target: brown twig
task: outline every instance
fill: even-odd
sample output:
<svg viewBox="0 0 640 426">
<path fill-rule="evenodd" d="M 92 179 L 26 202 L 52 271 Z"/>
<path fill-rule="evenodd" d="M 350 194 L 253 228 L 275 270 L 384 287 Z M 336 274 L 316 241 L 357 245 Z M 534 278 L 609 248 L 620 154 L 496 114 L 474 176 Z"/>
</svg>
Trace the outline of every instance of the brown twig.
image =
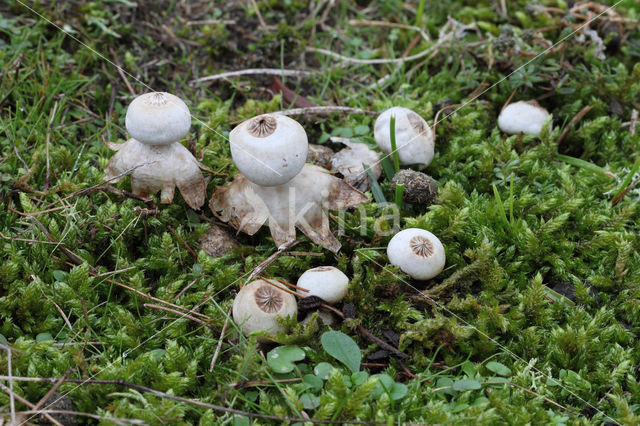
<svg viewBox="0 0 640 426">
<path fill-rule="evenodd" d="M 245 281 L 245 283 L 250 282 L 257 276 L 261 274 L 264 270 L 280 256 L 286 251 L 298 244 L 298 240 L 291 240 L 278 247 L 277 251 L 272 254 L 266 259 L 254 268 L 251 273 Z"/>
<path fill-rule="evenodd" d="M 253 413 L 199 401 L 165 393 L 148 387 L 120 380 L 86 379 L 66 379 L 64 382 L 86 384 L 99 384 L 123 386 L 160 397 L 221 412 L 241 415 L 254 418 L 261 418 L 281 421 L 296 422 L 309 422 L 323 424 L 332 424 L 337 422 L 333 420 L 306 419 L 257 413 Z M 59 378 L 23 377 L 12 377 L 15 381 L 55 383 Z M 386 422 L 349 420 L 348 423 L 353 424 L 371 425 L 376 424 L 386 424 Z M 0 376 L 0 380 L 7 380 L 7 376 Z"/>
<path fill-rule="evenodd" d="M 302 380 L 301 378 L 290 378 L 288 379 L 277 379 L 272 381 L 268 380 L 245 381 L 234 383 L 228 385 L 237 389 L 254 386 L 269 385 L 275 383 L 293 383 L 298 382 Z"/>
<path fill-rule="evenodd" d="M 86 262 L 86 261 L 72 252 L 55 239 L 49 231 L 36 217 L 30 216 L 29 219 L 35 222 L 37 226 L 50 241 L 57 243 L 56 247 L 66 255 L 73 263 L 77 265 L 81 265 Z M 88 267 L 92 271 L 95 269 L 91 266 Z"/>
<path fill-rule="evenodd" d="M 65 323 L 71 331 L 73 328 L 68 318 L 64 312 L 60 307 L 60 306 L 53 301 L 42 289 L 41 291 L 43 295 L 47 300 L 51 302 L 61 315 Z"/>
<path fill-rule="evenodd" d="M 50 414 L 62 414 L 85 417 L 91 418 L 97 420 L 101 420 L 110 423 L 121 425 L 136 424 L 140 424 L 144 426 L 145 422 L 141 420 L 111 417 L 105 417 L 90 413 L 67 410 L 31 410 L 29 411 L 22 411 L 18 414 L 27 415 L 32 415 L 41 414 L 49 419 L 51 419 Z M 56 425 L 65 426 L 55 420 L 49 420 Z"/>
<path fill-rule="evenodd" d="M 211 373 L 214 369 L 217 360 L 219 356 L 226 331 L 229 323 L 229 319 L 232 314 L 231 308 L 226 315 L 222 330 L 213 356 L 211 361 L 209 370 Z"/>
<path fill-rule="evenodd" d="M 168 312 L 173 313 L 180 316 L 195 322 L 208 328 L 215 333 L 219 333 L 220 332 L 216 327 L 201 320 L 185 313 L 169 308 L 162 306 L 151 304 L 145 303 L 143 306 Z"/>
<path fill-rule="evenodd" d="M 406 359 L 410 358 L 410 356 L 394 347 L 381 339 L 377 337 L 361 326 L 357 326 L 357 330 L 364 336 L 373 342 L 377 344 L 382 348 L 392 353 L 396 356 L 402 359 Z M 335 308 L 326 304 L 322 304 L 321 307 L 325 309 L 329 310 L 337 315 L 344 320 L 346 318 L 342 312 Z"/>
<path fill-rule="evenodd" d="M 558 139 L 557 143 L 558 147 L 567 135 L 572 127 L 584 117 L 592 108 L 592 106 L 587 105 L 580 110 L 570 121 L 565 127 L 562 132 Z"/>
<path fill-rule="evenodd" d="M 501 114 L 504 110 L 510 103 L 512 99 L 517 92 L 519 87 L 516 87 L 512 92 L 507 100 L 503 105 L 500 111 Z"/>
<path fill-rule="evenodd" d="M 181 236 L 169 225 L 167 225 L 168 230 L 177 237 L 180 241 L 185 247 L 191 256 L 196 260 L 198 259 L 197 255 L 195 252 Z"/>
<path fill-rule="evenodd" d="M 57 390 L 64 382 L 75 369 L 76 368 L 69 368 L 63 376 L 59 378 L 49 390 L 32 408 L 32 410 L 37 411 L 44 406 L 50 397 L 54 395 Z M 50 407 L 52 405 L 58 400 L 48 404 L 46 408 Z"/>
<path fill-rule="evenodd" d="M 129 82 L 124 73 L 121 65 L 119 61 L 118 57 L 113 49 L 114 48 L 109 48 L 110 51 L 113 59 L 116 65 L 116 69 L 126 86 L 130 93 L 132 97 L 136 97 L 137 96 L 135 91 Z"/>
<path fill-rule="evenodd" d="M 612 206 L 614 206 L 618 204 L 630 190 L 634 188 L 640 181 L 640 177 L 636 179 L 632 182 L 612 200 Z"/>
<path fill-rule="evenodd" d="M 13 403 L 13 398 L 17 399 L 17 400 L 30 408 L 34 407 L 32 403 L 19 395 L 14 393 L 10 388 L 5 386 L 4 384 L 0 383 L 0 389 L 9 394 L 12 405 Z M 43 412 L 43 416 L 53 424 L 57 426 L 64 426 L 48 414 L 44 413 Z M 11 411 L 12 425 L 17 425 L 16 418 L 15 420 L 16 414 L 14 407 Z"/>
<path fill-rule="evenodd" d="M 318 73 L 317 71 L 297 70 L 270 68 L 256 68 L 252 69 L 247 69 L 221 73 L 200 78 L 190 81 L 188 85 L 192 86 L 196 83 L 200 83 L 247 75 L 266 75 L 283 76 L 304 77 L 313 75 Z"/>
<path fill-rule="evenodd" d="M 174 296 L 172 300 L 176 300 L 182 296 L 186 291 L 194 285 L 201 279 L 205 276 L 199 276 L 193 280 L 175 296 Z"/>
<path fill-rule="evenodd" d="M 330 113 L 335 112 L 341 113 L 360 114 L 375 116 L 379 114 L 378 112 L 356 108 L 341 106 L 317 106 L 313 107 L 295 108 L 274 112 L 274 113 L 288 116 L 295 115 L 302 115 L 309 114 L 309 115 Z"/>
<path fill-rule="evenodd" d="M 255 11 L 261 26 L 264 32 L 268 32 L 268 28 L 265 22 L 259 9 L 259 7 L 255 0 L 250 0 L 251 3 Z"/>
</svg>

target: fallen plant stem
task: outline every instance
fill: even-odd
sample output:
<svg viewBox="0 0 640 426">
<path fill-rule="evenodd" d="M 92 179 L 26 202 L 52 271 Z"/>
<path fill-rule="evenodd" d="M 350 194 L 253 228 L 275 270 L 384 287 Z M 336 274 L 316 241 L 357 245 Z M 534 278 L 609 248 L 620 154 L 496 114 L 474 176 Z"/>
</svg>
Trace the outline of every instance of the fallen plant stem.
<svg viewBox="0 0 640 426">
<path fill-rule="evenodd" d="M 146 303 L 142 305 L 149 308 L 165 311 L 168 312 L 173 313 L 186 319 L 188 319 L 208 328 L 215 333 L 221 333 L 216 327 L 201 320 L 185 313 L 163 306 Z"/>
<path fill-rule="evenodd" d="M 267 380 L 244 381 L 230 384 L 228 385 L 237 389 L 254 386 L 269 385 L 274 383 L 292 383 L 299 382 L 303 379 L 299 378 L 291 378 L 289 379 L 274 379 L 273 381 Z"/>
<path fill-rule="evenodd" d="M 251 273 L 245 281 L 245 283 L 251 282 L 255 277 L 259 275 L 272 263 L 280 256 L 285 252 L 295 246 L 299 242 L 296 240 L 291 240 L 277 248 L 277 251 L 272 254 L 254 268 Z"/>
<path fill-rule="evenodd" d="M 557 143 L 558 148 L 564 139 L 567 135 L 573 126 L 583 118 L 592 108 L 592 106 L 588 105 L 580 110 L 570 121 L 565 127 L 559 137 Z"/>
<path fill-rule="evenodd" d="M 311 107 L 295 108 L 274 112 L 274 114 L 279 114 L 288 116 L 293 115 L 298 115 L 309 114 L 309 115 L 330 113 L 335 112 L 355 114 L 363 114 L 367 115 L 374 116 L 378 115 L 378 112 L 363 109 L 359 108 L 355 108 L 343 106 L 315 106 Z"/>
<path fill-rule="evenodd" d="M 167 225 L 168 230 L 179 239 L 179 240 L 185 247 L 191 256 L 196 260 L 199 258 L 195 252 L 181 236 L 169 225 Z"/>
<path fill-rule="evenodd" d="M 336 420 L 307 419 L 284 416 L 278 416 L 258 413 L 254 413 L 203 402 L 196 400 L 168 394 L 151 388 L 122 380 L 92 379 L 70 379 L 68 378 L 63 381 L 69 383 L 114 385 L 121 386 L 152 394 L 159 397 L 168 399 L 221 412 L 241 415 L 253 418 L 259 418 L 292 422 L 308 422 L 320 424 L 335 424 Z M 38 382 L 53 383 L 57 382 L 60 378 L 25 377 L 15 376 L 12 380 L 24 382 Z M 379 421 L 366 421 L 350 420 L 346 423 L 368 425 L 379 424 L 383 425 L 388 423 Z M 0 380 L 7 380 L 8 376 L 0 376 Z M 3 386 L 0 382 L 0 386 Z"/>
<path fill-rule="evenodd" d="M 14 398 L 23 404 L 29 407 L 29 408 L 33 408 L 34 406 L 32 403 L 19 395 L 14 393 L 10 388 L 5 386 L 4 384 L 0 383 L 0 389 L 2 390 L 10 396 L 11 406 L 12 406 L 10 414 L 12 419 L 12 425 L 17 425 L 15 417 L 16 413 L 13 404 L 13 400 Z M 48 420 L 53 424 L 57 426 L 64 426 L 53 417 L 47 413 L 42 413 L 44 417 Z M 33 414 L 37 414 L 40 412 L 36 412 Z"/>
<path fill-rule="evenodd" d="M 189 81 L 189 85 L 193 86 L 195 83 L 199 83 L 247 75 L 264 75 L 287 76 L 301 77 L 310 76 L 318 73 L 317 71 L 297 70 L 292 70 L 272 68 L 257 68 L 253 69 L 247 69 L 222 73 L 208 76 Z"/>
</svg>

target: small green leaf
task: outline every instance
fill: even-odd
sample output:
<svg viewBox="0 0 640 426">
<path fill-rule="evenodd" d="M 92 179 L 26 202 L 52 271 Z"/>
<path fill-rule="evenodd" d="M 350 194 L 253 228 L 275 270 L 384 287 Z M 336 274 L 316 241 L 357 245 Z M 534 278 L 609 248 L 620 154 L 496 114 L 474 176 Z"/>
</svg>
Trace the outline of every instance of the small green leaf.
<svg viewBox="0 0 640 426">
<path fill-rule="evenodd" d="M 452 389 L 456 391 L 472 390 L 476 390 L 482 388 L 481 383 L 476 380 L 470 379 L 462 379 L 455 381 L 452 385 Z"/>
<path fill-rule="evenodd" d="M 59 282 L 64 282 L 68 274 L 65 272 L 60 270 L 56 270 L 52 272 L 54 279 Z"/>
<path fill-rule="evenodd" d="M 365 371 L 360 371 L 352 374 L 351 379 L 353 383 L 355 386 L 359 386 L 366 382 L 369 376 L 367 372 Z"/>
<path fill-rule="evenodd" d="M 501 376 L 503 376 L 507 377 L 511 375 L 511 371 L 508 367 L 501 363 L 493 361 L 491 361 L 486 364 L 487 369 Z"/>
<path fill-rule="evenodd" d="M 370 377 L 378 379 L 378 382 L 372 394 L 372 398 L 377 398 L 384 393 L 390 393 L 393 388 L 394 382 L 393 378 L 386 374 L 382 373 L 383 374 L 376 374 Z"/>
<path fill-rule="evenodd" d="M 325 362 L 320 362 L 314 369 L 314 374 L 323 380 L 327 380 L 329 376 L 330 372 L 335 368 L 330 364 Z"/>
<path fill-rule="evenodd" d="M 363 168 L 369 177 L 370 181 L 371 191 L 374 197 L 374 200 L 379 204 L 386 203 L 386 199 L 382 190 L 373 173 L 368 165 L 363 163 Z"/>
<path fill-rule="evenodd" d="M 279 346 L 268 352 L 267 357 L 267 363 L 272 370 L 278 373 L 288 373 L 294 370 L 294 362 L 299 361 L 305 358 L 305 354 L 303 350 L 296 346 Z"/>
<path fill-rule="evenodd" d="M 365 125 L 358 125 L 353 128 L 355 135 L 364 135 L 368 133 L 369 131 L 369 126 Z"/>
<path fill-rule="evenodd" d="M 233 416 L 232 421 L 232 426 L 249 426 L 251 423 L 248 417 L 239 415 L 237 415 L 237 414 Z"/>
<path fill-rule="evenodd" d="M 408 387 L 402 383 L 394 382 L 394 383 L 389 393 L 393 401 L 401 399 L 408 393 Z"/>
<path fill-rule="evenodd" d="M 303 405 L 305 409 L 309 409 L 308 410 L 317 408 L 320 404 L 320 398 L 314 395 L 307 393 L 304 394 L 300 396 L 300 401 Z"/>
<path fill-rule="evenodd" d="M 35 340 L 38 342 L 52 341 L 54 340 L 51 334 L 49 333 L 41 333 L 37 335 Z"/>
<path fill-rule="evenodd" d="M 321 339 L 322 346 L 327 353 L 347 366 L 353 373 L 359 371 L 361 359 L 361 353 L 359 348 L 355 341 L 345 334 L 339 331 L 328 331 L 322 334 Z"/>
<path fill-rule="evenodd" d="M 308 386 L 310 390 L 317 391 L 323 388 L 323 381 L 319 376 L 309 374 L 302 377 L 302 382 Z"/>
</svg>

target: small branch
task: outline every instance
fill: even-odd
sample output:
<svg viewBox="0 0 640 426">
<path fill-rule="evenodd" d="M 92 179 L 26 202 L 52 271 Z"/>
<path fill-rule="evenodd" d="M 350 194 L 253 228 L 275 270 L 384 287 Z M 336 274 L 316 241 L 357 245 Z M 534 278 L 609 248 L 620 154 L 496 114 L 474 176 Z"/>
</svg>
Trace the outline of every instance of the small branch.
<svg viewBox="0 0 640 426">
<path fill-rule="evenodd" d="M 65 379 L 65 382 L 71 383 L 115 385 L 126 387 L 151 394 L 159 397 L 168 399 L 221 412 L 241 415 L 254 418 L 261 418 L 281 421 L 296 422 L 309 422 L 321 424 L 335 424 L 335 420 L 306 419 L 257 413 L 253 413 L 226 407 L 207 403 L 196 400 L 184 398 L 179 396 L 172 395 L 144 386 L 120 380 L 84 379 Z M 59 378 L 21 377 L 13 377 L 14 381 L 35 382 L 42 382 L 55 383 Z M 346 423 L 368 425 L 379 424 L 383 425 L 387 422 L 347 420 Z M 0 380 L 7 380 L 7 376 L 0 376 Z"/>
<path fill-rule="evenodd" d="M 584 117 L 592 108 L 592 106 L 587 105 L 578 112 L 571 120 L 564 129 L 558 139 L 557 143 L 558 147 L 567 135 L 572 127 Z"/>
<path fill-rule="evenodd" d="M 229 323 L 229 319 L 232 314 L 232 310 L 230 309 L 227 314 L 223 326 L 214 354 L 211 361 L 209 370 L 211 373 L 214 369 L 217 359 L 219 356 L 226 331 Z"/>
<path fill-rule="evenodd" d="M 425 41 L 429 42 L 432 40 L 427 33 L 421 28 L 416 26 L 408 25 L 397 23 L 393 23 L 381 21 L 367 21 L 353 20 L 349 20 L 348 23 L 353 26 L 374 26 L 379 27 L 398 28 L 412 30 L 419 32 L 421 36 Z"/>
<path fill-rule="evenodd" d="M 182 244 L 183 244 L 191 256 L 196 260 L 198 259 L 197 255 L 195 252 L 186 242 L 170 225 L 167 225 L 168 230 L 179 239 Z"/>
<path fill-rule="evenodd" d="M 12 370 L 12 360 L 11 347 L 6 347 L 7 355 L 7 363 L 9 388 L 10 404 L 10 408 L 12 425 L 18 424 L 16 423 L 15 404 L 15 400 L 13 387 Z"/>
<path fill-rule="evenodd" d="M 33 407 L 30 407 L 35 411 L 37 411 L 44 406 L 47 402 L 54 394 L 57 390 L 64 382 L 75 369 L 76 368 L 70 368 L 49 390 Z M 47 408 L 54 404 L 58 400 L 48 404 Z"/>
<path fill-rule="evenodd" d="M 377 116 L 379 113 L 374 111 L 364 110 L 364 109 L 340 106 L 316 106 L 312 107 L 296 108 L 274 112 L 274 114 L 279 114 L 288 116 L 295 115 L 313 115 L 329 113 L 340 113 L 361 114 L 373 116 Z"/>
<path fill-rule="evenodd" d="M 36 217 L 30 216 L 29 219 L 35 222 L 38 227 L 49 240 L 57 244 L 56 248 L 60 249 L 73 263 L 77 265 L 81 265 L 86 262 L 86 261 L 72 252 L 55 239 L 49 231 Z M 89 269 L 93 271 L 95 269 L 89 265 Z"/>
<path fill-rule="evenodd" d="M 20 155 L 16 145 L 15 144 L 11 135 L 9 132 L 8 127 L 6 130 L 7 139 L 8 138 L 12 146 L 17 157 L 21 162 L 22 163 L 25 170 L 25 173 L 28 175 L 30 172 L 29 168 L 24 160 Z"/>
<path fill-rule="evenodd" d="M 137 96 L 135 91 L 129 82 L 125 75 L 121 66 L 118 58 L 113 48 L 109 48 L 110 51 L 113 59 L 116 65 L 116 68 L 120 76 L 124 82 L 132 97 L 136 97 Z"/>
<path fill-rule="evenodd" d="M 197 83 L 212 81 L 247 75 L 267 75 L 284 76 L 305 77 L 317 74 L 317 71 L 294 70 L 271 68 L 254 68 L 221 73 L 200 78 L 190 81 L 188 85 L 193 86 Z"/>
<path fill-rule="evenodd" d="M 184 25 L 188 26 L 207 25 L 235 25 L 237 21 L 233 20 L 222 20 L 212 19 L 208 19 L 206 20 L 201 20 L 187 21 Z"/>
<path fill-rule="evenodd" d="M 630 127 L 629 131 L 630 135 L 635 135 L 636 131 L 636 127 L 638 122 L 638 110 L 634 109 L 633 109 L 631 113 Z"/>
<path fill-rule="evenodd" d="M 219 331 L 216 327 L 201 320 L 185 313 L 169 308 L 162 306 L 151 304 L 145 303 L 143 306 L 168 312 L 173 313 L 177 315 L 195 322 L 208 328 L 215 333 L 219 333 Z"/>
<path fill-rule="evenodd" d="M 632 189 L 640 182 L 640 178 L 636 179 L 632 182 L 619 194 L 612 200 L 612 206 L 613 206 L 617 205 L 628 192 Z"/>
<path fill-rule="evenodd" d="M 280 256 L 286 251 L 298 244 L 298 240 L 291 240 L 278 247 L 277 251 L 272 254 L 266 259 L 254 268 L 252 272 L 245 281 L 245 283 L 251 282 L 255 277 L 259 275 L 272 263 Z"/>
<path fill-rule="evenodd" d="M 291 378 L 289 379 L 279 379 L 271 381 L 267 380 L 245 381 L 234 383 L 228 385 L 237 389 L 254 386 L 269 385 L 275 383 L 294 383 L 299 382 L 303 379 L 299 378 Z"/>
<path fill-rule="evenodd" d="M 361 326 L 357 326 L 358 331 L 364 336 L 373 342 L 377 344 L 382 348 L 392 353 L 398 357 L 404 359 L 410 358 L 410 356 L 394 347 L 371 333 L 365 329 Z M 344 320 L 346 318 L 342 312 L 335 308 L 326 304 L 322 304 L 321 307 L 325 309 L 329 310 L 334 313 L 340 317 Z"/>
<path fill-rule="evenodd" d="M 51 302 L 61 315 L 65 323 L 72 332 L 73 328 L 68 318 L 64 312 L 60 307 L 60 306 L 53 301 L 48 295 L 41 290 L 41 291 L 43 295 L 47 300 Z"/>
<path fill-rule="evenodd" d="M 11 414 L 12 418 L 12 426 L 19 424 L 15 420 L 15 416 L 16 414 L 13 408 L 13 398 L 17 399 L 21 403 L 31 408 L 34 406 L 32 403 L 19 395 L 14 393 L 11 389 L 5 386 L 4 384 L 0 383 L 0 389 L 4 391 L 5 393 L 9 394 L 11 400 L 12 406 Z M 53 424 L 57 426 L 64 426 L 48 414 L 44 413 L 43 412 L 43 416 Z"/>
<path fill-rule="evenodd" d="M 258 6 L 255 0 L 250 0 L 251 3 L 255 11 L 261 26 L 264 32 L 268 32 L 268 28 L 262 16 Z"/>
<path fill-rule="evenodd" d="M 307 52 L 323 54 L 334 58 L 346 63 L 357 64 L 361 65 L 374 64 L 403 63 L 413 61 L 428 55 L 437 49 L 440 43 L 439 42 L 416 54 L 402 58 L 388 59 L 361 59 L 344 56 L 326 49 L 307 47 L 306 50 Z"/>
<path fill-rule="evenodd" d="M 50 417 L 50 414 L 62 414 L 85 417 L 103 421 L 120 425 L 137 424 L 143 425 L 146 424 L 144 421 L 135 419 L 130 419 L 111 417 L 105 417 L 90 413 L 67 410 L 33 410 L 29 411 L 23 411 L 19 414 L 28 415 L 34 415 L 41 414 L 51 420 L 50 421 L 56 425 L 65 426 Z"/>
</svg>

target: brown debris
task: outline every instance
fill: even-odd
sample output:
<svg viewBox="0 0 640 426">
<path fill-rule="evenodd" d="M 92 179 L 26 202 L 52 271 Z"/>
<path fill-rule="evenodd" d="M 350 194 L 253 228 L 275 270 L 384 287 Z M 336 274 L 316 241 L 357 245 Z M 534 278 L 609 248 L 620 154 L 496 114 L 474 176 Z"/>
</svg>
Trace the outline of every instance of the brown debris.
<svg viewBox="0 0 640 426">
<path fill-rule="evenodd" d="M 221 227 L 214 224 L 211 224 L 207 232 L 200 240 L 200 249 L 204 250 L 209 256 L 216 257 L 220 257 L 235 249 L 239 248 L 240 244 L 225 230 Z"/>
</svg>

